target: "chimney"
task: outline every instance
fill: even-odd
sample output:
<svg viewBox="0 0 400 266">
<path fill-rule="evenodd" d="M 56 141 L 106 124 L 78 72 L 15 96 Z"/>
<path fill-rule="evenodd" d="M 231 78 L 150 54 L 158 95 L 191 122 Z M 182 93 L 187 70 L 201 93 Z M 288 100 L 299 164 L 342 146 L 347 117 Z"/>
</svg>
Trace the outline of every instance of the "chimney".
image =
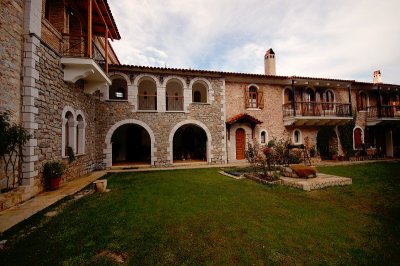
<svg viewBox="0 0 400 266">
<path fill-rule="evenodd" d="M 264 57 L 265 75 L 276 75 L 276 71 L 275 54 L 271 47 L 270 49 L 267 50 L 265 55 Z"/>
<path fill-rule="evenodd" d="M 380 70 L 377 70 L 373 72 L 373 82 L 374 84 L 381 83 L 382 83 L 382 79 Z"/>
</svg>

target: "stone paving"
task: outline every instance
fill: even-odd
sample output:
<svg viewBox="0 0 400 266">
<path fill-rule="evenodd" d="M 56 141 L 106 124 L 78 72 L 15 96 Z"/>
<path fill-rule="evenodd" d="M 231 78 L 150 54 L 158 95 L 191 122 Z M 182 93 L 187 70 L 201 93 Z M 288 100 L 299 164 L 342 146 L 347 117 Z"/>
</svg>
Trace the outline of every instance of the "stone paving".
<svg viewBox="0 0 400 266">
<path fill-rule="evenodd" d="M 72 195 L 81 190 L 94 181 L 106 174 L 106 171 L 97 171 L 89 175 L 67 182 L 61 186 L 58 190 L 53 191 L 49 191 L 41 193 L 35 197 L 21 204 L 0 212 L 0 233 L 4 232 L 13 226 L 17 224 L 64 198 L 70 195 Z"/>
<path fill-rule="evenodd" d="M 305 191 L 309 191 L 323 188 L 333 186 L 337 186 L 352 185 L 352 179 L 350 178 L 331 175 L 319 173 L 317 173 L 317 177 L 308 179 L 300 178 L 280 177 L 284 185 L 301 189 Z"/>
</svg>

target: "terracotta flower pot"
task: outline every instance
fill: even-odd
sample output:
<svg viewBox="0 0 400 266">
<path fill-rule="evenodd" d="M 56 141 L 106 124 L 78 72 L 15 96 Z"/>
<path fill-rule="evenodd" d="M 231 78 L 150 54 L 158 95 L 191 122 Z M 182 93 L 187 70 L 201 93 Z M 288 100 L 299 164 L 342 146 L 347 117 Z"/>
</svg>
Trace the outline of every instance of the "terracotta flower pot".
<svg viewBox="0 0 400 266">
<path fill-rule="evenodd" d="M 50 178 L 50 190 L 54 190 L 59 188 L 61 179 L 61 177 L 56 177 L 58 178 Z"/>
<path fill-rule="evenodd" d="M 95 185 L 95 190 L 98 192 L 105 192 L 107 191 L 106 186 L 107 188 L 107 179 L 100 179 L 102 180 L 98 180 L 93 182 Z"/>
</svg>

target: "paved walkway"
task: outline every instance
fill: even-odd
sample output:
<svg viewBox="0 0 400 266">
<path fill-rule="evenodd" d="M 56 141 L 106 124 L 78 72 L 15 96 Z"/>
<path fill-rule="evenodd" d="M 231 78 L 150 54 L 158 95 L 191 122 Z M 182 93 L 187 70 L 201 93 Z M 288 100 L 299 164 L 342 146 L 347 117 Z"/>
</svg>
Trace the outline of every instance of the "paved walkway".
<svg viewBox="0 0 400 266">
<path fill-rule="evenodd" d="M 182 164 L 164 168 L 140 167 L 124 166 L 106 171 L 98 171 L 86 176 L 67 182 L 61 186 L 58 190 L 45 192 L 41 193 L 35 197 L 21 204 L 0 212 L 0 234 L 10 228 L 60 200 L 79 191 L 108 172 L 139 171 L 149 171 L 183 169 L 208 168 L 243 167 L 248 166 L 248 162 L 235 162 L 224 165 L 209 165 L 204 163 L 190 164 Z M 371 162 L 390 161 L 395 161 L 393 160 L 381 160 L 377 161 L 332 162 L 324 162 L 317 164 L 317 166 L 328 165 L 347 165 L 367 163 Z M 304 182 L 304 179 L 300 181 Z"/>
<path fill-rule="evenodd" d="M 5 210 L 0 213 L 0 233 L 4 232 L 13 226 L 21 222 L 35 214 L 40 211 L 46 208 L 60 200 L 81 190 L 94 181 L 106 174 L 106 171 L 97 171 L 89 175 L 64 183 L 58 190 L 43 192 L 39 194 L 33 198 L 21 204 Z"/>
</svg>

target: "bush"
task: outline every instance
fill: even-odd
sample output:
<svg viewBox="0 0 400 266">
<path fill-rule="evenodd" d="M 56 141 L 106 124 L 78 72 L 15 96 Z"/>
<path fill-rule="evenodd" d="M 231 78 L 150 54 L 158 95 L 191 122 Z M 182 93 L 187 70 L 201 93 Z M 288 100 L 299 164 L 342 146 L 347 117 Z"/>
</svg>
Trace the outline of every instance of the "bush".
<svg viewBox="0 0 400 266">
<path fill-rule="evenodd" d="M 43 174 L 45 179 L 58 178 L 62 176 L 64 172 L 65 168 L 64 164 L 61 162 L 55 161 L 51 161 L 53 162 L 46 162 L 44 166 Z"/>
</svg>

